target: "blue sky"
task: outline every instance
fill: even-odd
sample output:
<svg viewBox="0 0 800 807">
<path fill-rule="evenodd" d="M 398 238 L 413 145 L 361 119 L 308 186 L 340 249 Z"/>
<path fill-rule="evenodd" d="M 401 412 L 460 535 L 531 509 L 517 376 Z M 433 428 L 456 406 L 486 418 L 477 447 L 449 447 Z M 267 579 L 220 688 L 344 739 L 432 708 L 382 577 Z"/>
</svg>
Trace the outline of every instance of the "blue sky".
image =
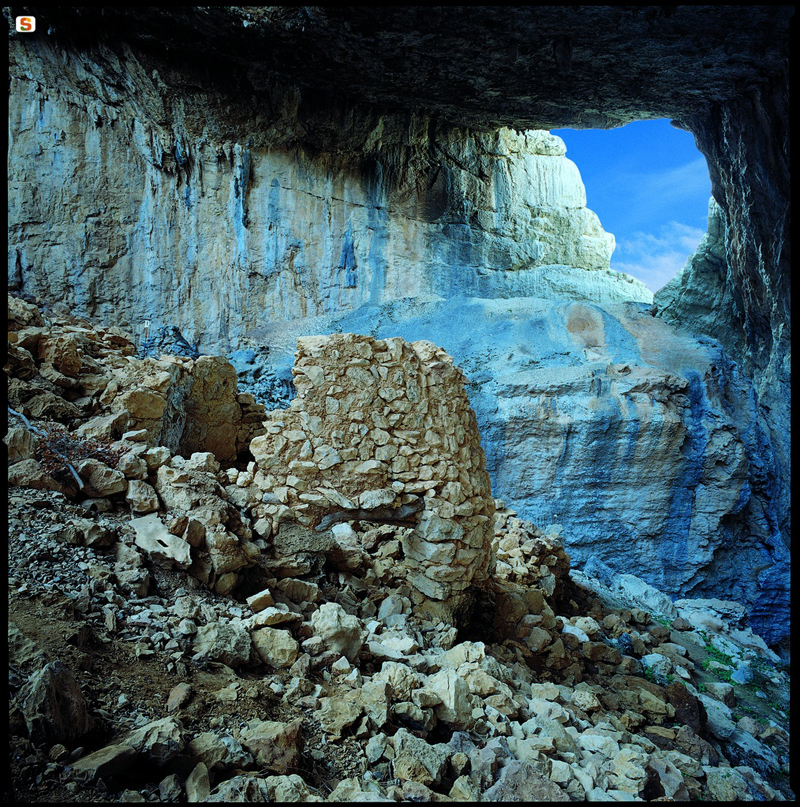
<svg viewBox="0 0 800 807">
<path fill-rule="evenodd" d="M 706 230 L 710 182 L 705 159 L 696 148 L 691 134 L 671 126 L 667 120 L 635 122 L 614 130 L 589 130 L 557 129 L 552 131 L 565 141 L 568 157 L 578 166 L 586 188 L 588 207 L 597 214 L 605 230 L 616 235 L 616 248 L 611 259 L 611 268 L 631 275 L 641 280 L 653 291 L 658 290 L 681 269 Z"/>
</svg>

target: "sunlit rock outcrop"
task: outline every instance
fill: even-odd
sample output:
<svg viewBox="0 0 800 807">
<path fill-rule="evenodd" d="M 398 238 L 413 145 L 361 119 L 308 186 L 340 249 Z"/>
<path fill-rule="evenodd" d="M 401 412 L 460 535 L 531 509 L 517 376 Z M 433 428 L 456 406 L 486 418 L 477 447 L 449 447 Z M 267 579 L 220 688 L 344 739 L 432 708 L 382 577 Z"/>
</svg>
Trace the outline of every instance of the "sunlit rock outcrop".
<svg viewBox="0 0 800 807">
<path fill-rule="evenodd" d="M 437 124 L 426 115 L 390 116 L 372 113 L 342 121 L 352 139 L 367 138 L 345 152 L 319 153 L 286 144 L 276 125 L 296 131 L 306 125 L 289 106 L 292 94 L 274 91 L 271 103 L 284 105 L 277 121 L 256 123 L 245 142 L 225 128 L 226 101 L 212 90 L 178 99 L 130 52 L 112 68 L 95 54 L 54 52 L 44 41 L 35 54 L 14 47 L 12 133 L 13 180 L 9 277 L 11 287 L 63 302 L 79 313 L 125 323 L 144 338 L 144 322 L 149 320 L 151 333 L 164 326 L 177 326 L 205 352 L 231 350 L 249 330 L 273 321 L 336 313 L 400 298 L 444 298 L 469 291 L 477 272 L 525 270 L 554 264 L 606 271 L 615 242 L 588 208 L 578 169 L 565 155 L 564 142 L 546 132 L 476 132 Z M 121 90 L 110 86 L 108 69 L 116 73 Z M 88 74 L 97 80 L 89 91 L 83 81 Z M 33 161 L 25 158 L 42 147 L 46 150 Z"/>
</svg>

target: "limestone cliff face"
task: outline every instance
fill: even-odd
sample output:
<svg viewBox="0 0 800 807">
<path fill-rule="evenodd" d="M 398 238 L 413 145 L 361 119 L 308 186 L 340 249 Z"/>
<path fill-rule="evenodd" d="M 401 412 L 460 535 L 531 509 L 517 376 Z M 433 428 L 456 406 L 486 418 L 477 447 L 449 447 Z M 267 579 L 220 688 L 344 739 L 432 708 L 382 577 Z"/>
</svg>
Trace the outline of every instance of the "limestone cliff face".
<svg viewBox="0 0 800 807">
<path fill-rule="evenodd" d="M 788 339 L 788 113 L 784 7 L 607 7 L 456 10 L 323 8 L 113 10 L 91 23 L 80 9 L 34 10 L 53 22 L 31 39 L 12 38 L 9 279 L 12 288 L 56 301 L 112 325 L 176 325 L 205 352 L 263 347 L 276 372 L 291 366 L 297 336 L 341 331 L 437 342 L 467 371 L 495 494 L 540 521 L 561 521 L 578 561 L 596 553 L 620 572 L 629 565 L 671 593 L 742 597 L 771 641 L 788 635 Z M 612 126 L 642 117 L 677 117 L 708 157 L 716 208 L 707 242 L 655 319 L 638 304 L 653 302 L 647 289 L 607 270 L 612 241 L 586 207 L 577 171 L 547 133 L 520 135 L 499 127 Z"/>
<path fill-rule="evenodd" d="M 683 123 L 695 133 L 697 144 L 709 158 L 713 197 L 718 205 L 709 211 L 709 236 L 686 267 L 681 278 L 665 288 L 657 301 L 662 317 L 693 332 L 718 337 L 733 359 L 755 380 L 759 426 L 765 464 L 773 464 L 774 472 L 770 485 L 779 504 L 776 528 L 789 545 L 791 532 L 789 497 L 791 473 L 790 451 L 790 332 L 791 221 L 789 197 L 789 145 L 788 82 L 775 78 L 747 89 L 730 102 L 714 104 L 702 114 L 688 116 Z"/>
<path fill-rule="evenodd" d="M 422 303 L 410 301 L 364 307 L 337 320 L 299 321 L 264 336 L 276 363 L 291 366 L 295 335 L 316 330 L 370 333 L 377 338 L 429 339 L 443 346 L 469 378 L 468 394 L 477 418 L 494 494 L 541 528 L 560 523 L 573 564 L 580 567 L 594 556 L 618 571 L 630 570 L 672 595 L 733 597 L 749 604 L 753 626 L 770 641 L 779 641 L 789 626 L 789 554 L 776 527 L 781 502 L 774 496 L 776 464 L 758 420 L 756 389 L 716 339 L 696 337 L 653 316 L 650 304 L 622 297 L 629 284 L 620 276 L 592 273 L 589 278 L 605 277 L 606 288 L 580 285 L 588 273 L 562 268 L 556 289 L 520 284 L 517 294 L 494 298 L 474 296 Z"/>
<path fill-rule="evenodd" d="M 226 130 L 226 106 L 212 91 L 179 97 L 132 55 L 55 53 L 42 41 L 34 53 L 14 42 L 11 125 L 11 238 L 9 274 L 11 287 L 65 303 L 75 312 L 136 327 L 150 319 L 151 330 L 174 323 L 206 352 L 230 350 L 246 332 L 272 322 L 352 310 L 363 304 L 410 297 L 445 298 L 475 282 L 475 275 L 562 263 L 591 270 L 607 269 L 614 241 L 587 207 L 583 184 L 561 141 L 547 133 L 476 133 L 451 127 L 440 130 L 425 116 L 374 116 L 368 121 L 349 122 L 350 128 L 371 127 L 359 152 L 314 154 L 301 146 L 288 147 L 273 126 L 232 133 Z M 279 111 L 279 126 L 300 134 L 303 125 L 290 107 Z M 274 94 L 273 103 L 303 102 Z"/>
</svg>

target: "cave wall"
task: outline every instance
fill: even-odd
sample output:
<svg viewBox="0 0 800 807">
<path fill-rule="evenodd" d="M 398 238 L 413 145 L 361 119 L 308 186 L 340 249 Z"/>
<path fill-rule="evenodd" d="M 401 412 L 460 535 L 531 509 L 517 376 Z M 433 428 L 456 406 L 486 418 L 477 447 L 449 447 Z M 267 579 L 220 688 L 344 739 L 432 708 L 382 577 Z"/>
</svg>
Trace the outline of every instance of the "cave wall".
<svg viewBox="0 0 800 807">
<path fill-rule="evenodd" d="M 730 102 L 713 105 L 707 114 L 687 120 L 686 125 L 695 135 L 698 147 L 708 158 L 715 204 L 710 210 L 709 235 L 680 275 L 655 296 L 659 316 L 690 331 L 717 337 L 731 356 L 756 383 L 754 442 L 760 443 L 760 455 L 772 470 L 763 472 L 758 485 L 770 490 L 771 497 L 777 501 L 777 519 L 772 531 L 789 545 L 791 532 L 789 499 L 790 483 L 790 300 L 790 175 L 788 113 L 788 79 L 786 75 L 749 90 Z"/>
<path fill-rule="evenodd" d="M 274 336 L 284 351 L 290 334 L 323 332 L 349 313 L 359 332 L 419 339 L 413 317 L 406 333 L 387 315 L 407 294 L 432 307 L 429 326 L 446 332 L 453 322 L 468 330 L 467 312 L 484 309 L 476 334 L 529 334 L 531 327 L 507 300 L 551 300 L 539 346 L 517 338 L 508 354 L 437 339 L 459 362 L 469 357 L 487 389 L 512 354 L 504 412 L 493 389 L 483 401 L 494 482 L 513 490 L 503 452 L 520 434 L 526 397 L 564 394 L 560 426 L 550 437 L 577 447 L 622 445 L 638 429 L 644 445 L 660 426 L 641 427 L 635 408 L 600 428 L 617 380 L 595 377 L 596 348 L 559 331 L 569 318 L 564 306 L 578 300 L 601 307 L 605 330 L 620 337 L 612 351 L 667 376 L 673 370 L 649 351 L 631 351 L 623 314 L 605 316 L 609 300 L 647 302 L 647 295 L 604 271 L 609 241 L 579 195 L 567 207 L 550 204 L 577 186 L 552 140 L 528 143 L 500 127 L 615 126 L 640 118 L 669 117 L 694 134 L 708 164 L 719 209 L 716 243 L 688 265 L 678 288 L 657 299 L 659 318 L 697 338 L 712 376 L 692 382 L 686 366 L 673 368 L 688 384 L 687 404 L 673 407 L 684 431 L 673 484 L 667 486 L 673 536 L 702 521 L 706 470 L 713 477 L 716 448 L 706 450 L 702 431 L 723 411 L 737 450 L 718 452 L 723 466 L 744 451 L 746 469 L 712 481 L 722 489 L 706 531 L 716 535 L 704 565 L 690 567 L 702 553 L 660 552 L 661 576 L 677 581 L 699 573 L 714 593 L 741 596 L 776 642 L 788 633 L 789 268 L 787 7 L 534 7 L 479 10 L 264 8 L 107 10 L 89 23 L 86 10 L 60 8 L 36 38 L 12 40 L 10 285 L 133 328 L 141 319 L 178 324 L 205 348 L 225 350 L 247 332 Z M 593 546 L 602 527 L 630 522 L 629 510 L 609 508 L 579 537 Z M 592 496 L 584 497 L 577 520 L 595 507 L 607 481 L 599 477 Z M 535 382 L 520 376 L 536 364 L 559 377 Z M 521 457 L 534 451 L 538 425 L 516 450 Z M 466 309 L 458 294 L 491 299 Z M 558 171 L 530 169 L 529 163 L 560 162 Z M 583 451 L 593 470 L 607 455 Z M 541 483 L 563 478 L 564 462 Z M 563 383 L 576 366 L 587 376 Z M 585 398 L 590 417 L 576 416 Z M 521 187 L 535 194 L 518 204 Z M 529 504 L 539 488 L 519 498 Z"/>
<path fill-rule="evenodd" d="M 13 42 L 10 132 L 11 189 L 9 287 L 67 304 L 74 312 L 136 329 L 149 319 L 151 332 L 165 325 L 176 325 L 205 352 L 231 350 L 247 332 L 281 321 L 336 313 L 393 299 L 447 297 L 470 288 L 478 272 L 507 272 L 552 264 L 607 271 L 614 240 L 588 208 L 577 167 L 564 156 L 565 145 L 545 132 L 475 132 L 462 127 L 440 126 L 426 114 L 387 114 L 344 107 L 307 113 L 316 99 L 277 85 L 252 102 L 253 115 L 237 123 L 221 88 L 182 90 L 179 81 L 126 51 L 58 51 L 42 40 L 32 48 Z M 342 133 L 336 148 L 323 151 L 332 123 L 340 124 Z"/>
</svg>

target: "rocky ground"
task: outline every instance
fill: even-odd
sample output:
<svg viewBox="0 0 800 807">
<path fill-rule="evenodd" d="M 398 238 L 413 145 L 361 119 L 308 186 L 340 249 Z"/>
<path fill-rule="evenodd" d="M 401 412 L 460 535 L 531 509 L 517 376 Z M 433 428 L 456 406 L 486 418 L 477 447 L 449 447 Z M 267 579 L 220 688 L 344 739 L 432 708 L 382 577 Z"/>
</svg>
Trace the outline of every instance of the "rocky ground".
<svg viewBox="0 0 800 807">
<path fill-rule="evenodd" d="M 221 464 L 207 451 L 184 452 L 147 443 L 147 428 L 116 432 L 101 404 L 103 363 L 115 360 L 112 338 L 87 323 L 24 323 L 31 310 L 15 305 L 15 349 L 6 367 L 17 408 L 9 416 L 9 643 L 10 799 L 29 802 L 250 801 L 793 800 L 789 784 L 789 669 L 747 628 L 743 607 L 719 600 L 671 601 L 632 575 L 610 575 L 602 569 L 571 572 L 558 528 L 541 531 L 496 500 L 493 577 L 455 607 L 423 601 L 403 577 L 402 550 L 409 526 L 358 521 L 337 524 L 313 546 L 276 505 L 272 522 L 256 519 L 246 497 L 256 470 L 246 456 Z M 83 351 L 53 353 L 70 329 L 83 329 L 87 344 L 101 343 L 90 372 L 81 372 Z M 133 363 L 131 344 L 116 336 Z"/>
</svg>

